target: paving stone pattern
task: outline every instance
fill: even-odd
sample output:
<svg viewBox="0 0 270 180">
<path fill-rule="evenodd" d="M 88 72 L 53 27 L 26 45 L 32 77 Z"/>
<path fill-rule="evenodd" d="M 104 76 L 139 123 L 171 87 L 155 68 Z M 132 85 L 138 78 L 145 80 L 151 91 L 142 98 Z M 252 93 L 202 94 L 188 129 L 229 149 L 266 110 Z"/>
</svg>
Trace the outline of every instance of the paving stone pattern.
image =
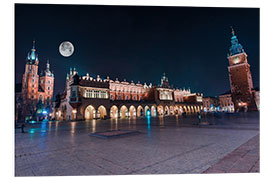
<svg viewBox="0 0 270 180">
<path fill-rule="evenodd" d="M 242 145 L 232 152 L 227 155 L 218 162 L 204 172 L 205 173 L 245 173 L 250 172 L 252 173 L 259 172 L 259 135 L 257 135 L 251 139 L 247 142 Z"/>
<path fill-rule="evenodd" d="M 241 118 L 242 117 L 230 118 L 226 117 L 217 120 L 218 122 L 211 126 L 203 126 L 193 125 L 196 120 L 191 118 L 181 119 L 175 119 L 174 117 L 158 118 L 151 118 L 112 120 L 97 120 L 77 122 L 50 122 L 27 125 L 26 129 L 27 133 L 20 133 L 20 130 L 15 130 L 15 176 L 56 176 L 91 175 L 114 175 L 137 174 L 170 174 L 193 173 L 202 173 L 217 163 L 228 154 L 232 152 L 240 146 L 259 134 L 259 120 L 258 116 L 253 116 Z M 250 171 L 259 171 L 259 162 L 256 160 L 258 152 L 258 148 L 247 152 L 245 156 L 249 156 L 248 160 L 242 158 L 235 162 L 235 171 L 240 172 L 244 172 L 247 168 Z M 90 133 L 100 132 L 117 129 L 126 129 L 140 131 L 137 134 L 115 138 L 104 139 L 90 136 Z M 250 167 L 240 168 L 241 163 L 249 164 Z M 240 154 L 235 153 L 235 155 L 227 158 L 233 159 Z M 227 172 L 225 165 L 221 172 Z M 247 150 L 239 148 L 239 153 Z M 255 165 L 251 167 L 250 162 L 252 163 L 256 161 Z M 260 145 L 255 143 L 254 147 Z"/>
</svg>

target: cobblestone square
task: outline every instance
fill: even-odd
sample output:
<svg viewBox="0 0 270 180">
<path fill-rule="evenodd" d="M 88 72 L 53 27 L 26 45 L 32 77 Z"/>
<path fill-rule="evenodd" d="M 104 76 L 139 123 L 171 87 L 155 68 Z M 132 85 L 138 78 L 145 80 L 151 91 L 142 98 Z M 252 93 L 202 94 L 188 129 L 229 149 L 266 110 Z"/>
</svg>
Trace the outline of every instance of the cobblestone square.
<svg viewBox="0 0 270 180">
<path fill-rule="evenodd" d="M 213 121 L 212 125 L 196 125 L 196 117 L 179 118 L 175 117 L 126 119 L 116 120 L 95 120 L 72 122 L 48 122 L 38 123 L 26 126 L 27 133 L 21 133 L 19 128 L 15 130 L 15 176 L 53 176 L 86 175 L 114 175 L 137 174 L 155 174 L 212 173 L 227 172 L 228 166 L 231 168 L 229 172 L 250 172 L 246 170 L 248 169 L 253 172 L 259 172 L 259 164 L 258 160 L 259 156 L 259 116 L 257 112 L 243 115 L 224 115 L 220 118 L 202 119 L 205 121 Z M 139 131 L 139 133 L 107 139 L 90 136 L 90 133 L 101 132 L 117 129 L 126 129 Z M 237 159 L 234 157 L 240 157 L 242 152 L 248 159 Z M 248 150 L 249 147 L 253 147 L 253 150 Z M 226 163 L 220 162 L 225 159 Z M 243 164 L 249 167 L 242 167 Z M 232 165 L 236 166 L 233 170 Z"/>
</svg>

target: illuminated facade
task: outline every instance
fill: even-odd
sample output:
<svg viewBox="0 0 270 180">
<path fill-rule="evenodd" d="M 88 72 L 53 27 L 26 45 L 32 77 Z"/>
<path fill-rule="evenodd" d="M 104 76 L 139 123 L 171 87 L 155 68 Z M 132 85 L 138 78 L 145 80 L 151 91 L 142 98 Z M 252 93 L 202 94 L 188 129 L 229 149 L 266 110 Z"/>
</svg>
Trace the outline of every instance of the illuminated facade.
<svg viewBox="0 0 270 180">
<path fill-rule="evenodd" d="M 54 80 L 54 74 L 50 70 L 50 65 L 48 60 L 46 66 L 46 70 L 38 74 L 38 66 L 39 62 L 38 55 L 35 48 L 35 40 L 33 43 L 33 47 L 28 54 L 26 59 L 25 72 L 23 75 L 21 87 L 21 91 L 16 92 L 15 97 L 16 95 L 16 121 L 33 120 L 39 120 L 39 119 L 49 115 L 51 108 L 53 94 Z"/>
<path fill-rule="evenodd" d="M 181 115 L 184 111 L 188 114 L 199 112 L 202 110 L 202 94 L 193 94 L 188 90 L 174 89 L 169 85 L 168 78 L 163 74 L 160 85 L 142 84 L 140 82 L 134 83 L 133 81 L 129 82 L 125 80 L 121 81 L 117 79 L 113 80 L 108 77 L 104 80 L 98 75 L 95 79 L 87 74 L 84 76 L 79 76 L 76 69 L 70 69 L 70 72 L 67 74 L 65 91 L 60 95 L 58 95 L 55 104 L 54 113 L 55 119 L 62 120 L 95 119 L 118 118 L 128 118 L 144 116 L 156 116 Z M 185 101 L 185 97 L 189 97 L 190 102 Z"/>
<path fill-rule="evenodd" d="M 203 106 L 204 112 L 214 112 L 219 111 L 219 106 L 218 99 L 215 97 L 203 97 Z"/>
<path fill-rule="evenodd" d="M 220 111 L 223 112 L 234 112 L 234 103 L 233 103 L 230 91 L 228 92 L 227 92 L 223 94 L 220 95 L 219 98 Z"/>
<path fill-rule="evenodd" d="M 229 50 L 228 58 L 229 64 L 228 68 L 231 90 L 232 102 L 233 100 L 235 112 L 236 111 L 251 111 L 258 110 L 255 100 L 254 94 L 253 91 L 253 85 L 252 78 L 250 70 L 250 66 L 248 63 L 247 59 L 247 55 L 244 50 L 241 44 L 239 44 L 238 40 L 235 34 L 233 29 L 232 28 L 231 46 Z"/>
</svg>

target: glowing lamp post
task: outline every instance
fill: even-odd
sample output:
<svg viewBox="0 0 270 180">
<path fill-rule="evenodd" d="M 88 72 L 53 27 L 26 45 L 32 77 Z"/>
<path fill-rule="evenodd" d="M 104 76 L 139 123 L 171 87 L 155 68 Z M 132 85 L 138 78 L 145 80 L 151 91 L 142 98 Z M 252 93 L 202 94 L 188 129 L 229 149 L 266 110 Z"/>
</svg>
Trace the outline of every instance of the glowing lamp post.
<svg viewBox="0 0 270 180">
<path fill-rule="evenodd" d="M 77 118 L 76 113 L 77 115 L 77 110 L 75 109 L 73 109 L 72 112 L 74 114 L 74 118 L 76 121 Z"/>
<path fill-rule="evenodd" d="M 147 112 L 147 116 L 150 116 L 150 110 L 148 108 Z"/>
</svg>

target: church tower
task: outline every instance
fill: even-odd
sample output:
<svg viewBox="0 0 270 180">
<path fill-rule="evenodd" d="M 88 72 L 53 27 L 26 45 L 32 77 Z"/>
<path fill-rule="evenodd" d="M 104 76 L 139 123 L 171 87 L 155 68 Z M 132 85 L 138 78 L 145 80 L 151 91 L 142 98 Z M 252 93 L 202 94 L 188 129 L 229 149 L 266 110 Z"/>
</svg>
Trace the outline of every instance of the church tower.
<svg viewBox="0 0 270 180">
<path fill-rule="evenodd" d="M 38 100 L 38 91 L 39 83 L 38 66 L 39 62 L 38 57 L 38 55 L 35 48 L 35 41 L 33 41 L 33 46 L 31 50 L 28 54 L 26 58 L 25 72 L 24 72 L 22 80 L 22 100 L 23 102 L 22 115 L 24 118 L 29 117 L 27 118 L 32 118 L 32 116 L 36 110 L 36 104 Z"/>
<path fill-rule="evenodd" d="M 38 63 L 39 65 L 38 55 L 36 52 L 35 45 L 35 41 L 33 41 L 33 46 L 31 50 L 31 52 L 29 52 L 26 59 L 25 72 L 23 75 L 22 82 L 22 91 L 23 99 L 26 101 L 30 100 L 31 101 L 36 101 L 38 97 L 37 98 L 38 90 L 39 79 L 38 70 Z"/>
<path fill-rule="evenodd" d="M 46 70 L 40 73 L 39 76 L 38 69 L 39 61 L 35 46 L 35 41 L 33 41 L 33 46 L 31 50 L 28 54 L 26 58 L 25 72 L 24 72 L 22 80 L 22 89 L 21 93 L 22 101 L 22 119 L 27 121 L 32 119 L 33 120 L 39 120 L 40 117 L 48 116 L 51 111 L 52 100 L 53 96 L 54 76 L 50 69 L 49 61 L 47 61 Z"/>
<path fill-rule="evenodd" d="M 228 58 L 229 64 L 228 68 L 229 74 L 230 84 L 232 96 L 232 99 L 235 106 L 235 110 L 238 111 L 244 111 L 249 110 L 247 111 L 257 110 L 254 99 L 252 94 L 253 84 L 250 70 L 250 66 L 248 63 L 247 59 L 247 55 L 244 50 L 242 45 L 238 42 L 237 36 L 236 36 L 234 31 L 232 28 L 231 46 L 229 50 Z"/>
<path fill-rule="evenodd" d="M 46 70 L 42 73 L 41 74 L 40 81 L 40 85 L 41 89 L 45 92 L 42 94 L 40 92 L 40 97 L 43 101 L 46 104 L 50 104 L 53 96 L 54 79 L 54 75 L 50 70 L 50 68 L 49 59 L 46 64 Z"/>
</svg>

